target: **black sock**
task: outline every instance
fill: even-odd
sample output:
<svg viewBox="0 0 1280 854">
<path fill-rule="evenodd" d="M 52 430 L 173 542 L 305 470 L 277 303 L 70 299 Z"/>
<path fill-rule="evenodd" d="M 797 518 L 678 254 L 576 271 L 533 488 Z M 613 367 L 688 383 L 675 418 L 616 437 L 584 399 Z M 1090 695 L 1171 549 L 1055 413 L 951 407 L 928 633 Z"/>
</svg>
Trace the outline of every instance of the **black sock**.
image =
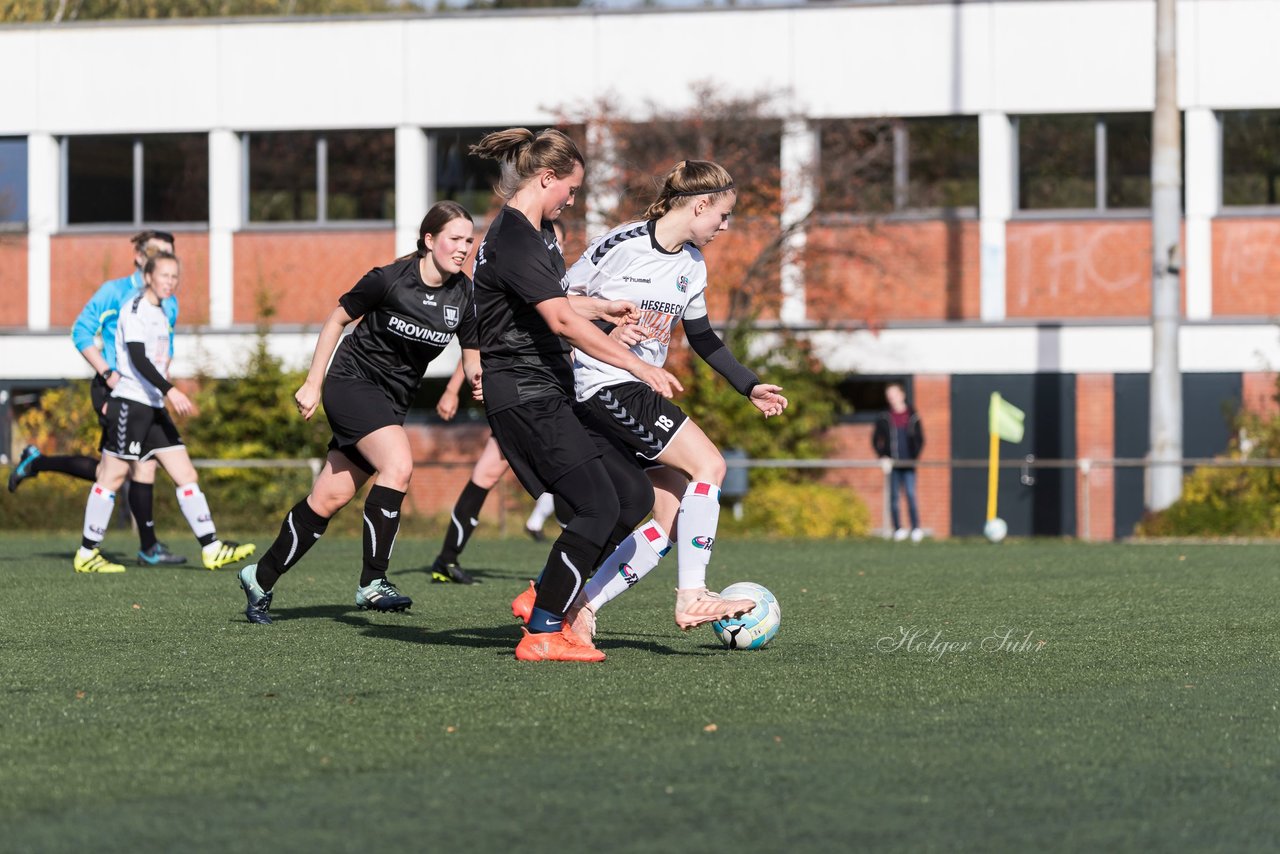
<svg viewBox="0 0 1280 854">
<path fill-rule="evenodd" d="M 33 460 L 29 466 L 29 471 L 33 474 L 44 472 L 53 472 L 66 474 L 73 477 L 91 482 L 96 481 L 96 473 L 99 461 L 95 458 L 81 455 L 69 456 L 46 456 L 42 455 Z"/>
<path fill-rule="evenodd" d="M 128 490 L 128 504 L 139 533 L 141 551 L 148 551 L 156 544 L 157 540 L 155 533 L 153 513 L 153 498 L 154 486 L 150 483 L 139 483 L 135 481 L 130 483 Z"/>
<path fill-rule="evenodd" d="M 593 569 L 592 563 L 600 553 L 600 546 L 587 538 L 572 531 L 564 530 L 554 544 L 542 574 L 534 608 L 561 619 Z M 531 621 L 531 631 L 536 629 Z"/>
<path fill-rule="evenodd" d="M 305 497 L 291 509 L 282 523 L 279 534 L 257 565 L 256 574 L 257 581 L 264 591 L 271 590 L 282 574 L 299 562 L 324 533 L 329 520 L 310 508 L 308 501 Z"/>
<path fill-rule="evenodd" d="M 446 532 L 438 559 L 445 563 L 456 563 L 458 557 L 478 525 L 478 516 L 490 491 L 469 480 L 459 497 L 452 511 L 450 526 Z"/>
<path fill-rule="evenodd" d="M 400 508 L 406 493 L 376 484 L 369 491 L 364 507 L 363 562 L 360 586 L 365 587 L 375 580 L 386 576 L 399 525 Z"/>
</svg>

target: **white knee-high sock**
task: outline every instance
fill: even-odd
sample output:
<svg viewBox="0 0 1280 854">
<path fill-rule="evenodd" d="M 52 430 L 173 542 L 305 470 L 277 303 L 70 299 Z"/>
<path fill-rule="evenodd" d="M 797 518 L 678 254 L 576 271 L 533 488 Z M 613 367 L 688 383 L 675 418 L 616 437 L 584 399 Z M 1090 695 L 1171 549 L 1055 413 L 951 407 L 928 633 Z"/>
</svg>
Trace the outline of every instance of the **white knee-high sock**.
<svg viewBox="0 0 1280 854">
<path fill-rule="evenodd" d="M 180 508 L 190 527 L 202 545 L 208 545 L 216 540 L 216 530 L 206 498 L 196 483 L 177 487 L 177 496 Z"/>
<path fill-rule="evenodd" d="M 541 530 L 547 520 L 554 511 L 554 496 L 548 492 L 544 492 L 537 500 L 534 509 L 526 522 L 526 528 L 533 530 Z"/>
<path fill-rule="evenodd" d="M 688 485 L 680 504 L 677 527 L 680 537 L 677 550 L 678 564 L 678 586 L 681 589 L 706 587 L 706 570 L 710 560 L 718 525 L 720 488 L 713 483 L 694 481 Z"/>
<path fill-rule="evenodd" d="M 95 548 L 104 539 L 115 505 L 116 494 L 95 482 L 92 486 L 86 504 L 84 519 L 82 547 L 88 550 Z"/>
<path fill-rule="evenodd" d="M 668 536 L 656 522 L 651 520 L 623 541 L 603 563 L 584 587 L 584 594 L 592 610 L 597 610 L 635 584 L 653 569 L 670 550 L 670 541 Z"/>
</svg>

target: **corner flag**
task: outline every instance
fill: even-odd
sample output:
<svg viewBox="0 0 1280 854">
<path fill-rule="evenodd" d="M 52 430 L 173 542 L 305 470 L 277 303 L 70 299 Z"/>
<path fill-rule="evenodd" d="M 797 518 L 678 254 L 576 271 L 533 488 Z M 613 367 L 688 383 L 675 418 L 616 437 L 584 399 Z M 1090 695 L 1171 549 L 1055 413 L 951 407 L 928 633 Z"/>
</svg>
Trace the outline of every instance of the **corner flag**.
<svg viewBox="0 0 1280 854">
<path fill-rule="evenodd" d="M 989 457 L 987 522 L 996 519 L 997 513 L 999 442 L 1002 440 L 1014 443 L 1020 442 L 1024 435 L 1024 412 L 1020 409 L 1004 400 L 998 392 L 992 392 L 989 407 L 989 432 L 990 436 Z"/>
<path fill-rule="evenodd" d="M 996 435 L 1002 440 L 1014 443 L 1020 442 L 1024 434 L 1024 412 L 1003 399 L 998 392 L 993 392 L 990 399 L 989 418 L 989 432 Z"/>
</svg>

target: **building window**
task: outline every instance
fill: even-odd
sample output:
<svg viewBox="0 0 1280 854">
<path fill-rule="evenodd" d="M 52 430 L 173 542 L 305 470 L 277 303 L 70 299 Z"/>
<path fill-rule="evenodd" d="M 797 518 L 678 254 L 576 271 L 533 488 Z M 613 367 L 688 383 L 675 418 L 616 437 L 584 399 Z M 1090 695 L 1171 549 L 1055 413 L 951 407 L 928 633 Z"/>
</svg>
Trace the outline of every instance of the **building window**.
<svg viewBox="0 0 1280 854">
<path fill-rule="evenodd" d="M 290 132 L 251 133 L 243 135 L 248 173 L 247 213 L 249 222 L 330 222 L 389 221 L 394 219 L 395 155 L 394 130 L 368 131 Z"/>
<path fill-rule="evenodd" d="M 66 179 L 65 219 L 68 225 L 206 222 L 208 217 L 208 143 L 205 134 L 163 134 L 140 137 L 122 136 L 77 136 L 64 138 L 64 159 Z"/>
<path fill-rule="evenodd" d="M 25 138 L 0 138 L 0 227 L 25 225 L 27 218 L 27 143 Z"/>
<path fill-rule="evenodd" d="M 913 403 L 913 385 L 911 377 L 895 376 L 876 376 L 851 374 L 846 376 L 837 383 L 837 391 L 845 405 L 844 412 L 838 417 L 839 423 L 862 423 L 873 422 L 884 412 L 888 410 L 885 392 L 888 385 L 896 383 L 902 387 L 909 403 Z"/>
<path fill-rule="evenodd" d="M 1129 210 L 1149 208 L 1151 198 L 1152 116 L 1148 113 L 1135 114 L 1022 116 L 1017 119 L 1018 205 L 1019 210 Z"/>
<path fill-rule="evenodd" d="M 819 210 L 825 213 L 885 214 L 918 212 L 923 213 L 978 207 L 978 125 L 975 117 L 945 117 L 880 120 L 840 120 L 824 122 L 819 130 L 821 169 Z"/>
<path fill-rule="evenodd" d="M 500 175 L 500 166 L 497 161 L 478 158 L 469 154 L 470 146 L 476 144 L 491 129 L 453 129 L 435 131 L 435 170 L 434 177 L 435 197 L 431 201 L 451 200 L 459 203 L 476 217 L 484 217 L 494 211 L 501 204 L 494 191 Z"/>
<path fill-rule="evenodd" d="M 1265 111 L 1249 110 L 1225 112 L 1221 114 L 1222 148 L 1222 205 L 1227 206 L 1280 206 L 1280 110 Z"/>
</svg>

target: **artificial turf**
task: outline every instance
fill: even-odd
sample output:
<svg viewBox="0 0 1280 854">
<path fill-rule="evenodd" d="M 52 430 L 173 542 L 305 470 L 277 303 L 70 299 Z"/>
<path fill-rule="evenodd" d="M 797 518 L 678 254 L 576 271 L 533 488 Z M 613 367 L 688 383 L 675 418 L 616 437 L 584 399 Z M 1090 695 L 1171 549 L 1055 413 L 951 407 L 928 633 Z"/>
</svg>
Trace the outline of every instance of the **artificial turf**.
<svg viewBox="0 0 1280 854">
<path fill-rule="evenodd" d="M 0 657 L 5 675 L 0 723 L 0 847 L 6 850 L 644 851 L 1275 850 L 1280 841 L 1280 666 L 1275 546 L 1092 545 L 1064 543 L 717 542 L 712 582 L 757 581 L 774 591 L 784 610 L 780 635 L 762 652 L 725 652 L 706 627 L 683 635 L 671 623 L 673 567 L 666 565 L 599 615 L 603 665 L 522 664 L 511 657 L 518 633 L 507 606 L 547 549 L 526 541 L 477 540 L 463 560 L 484 582 L 472 587 L 430 584 L 420 567 L 434 554 L 434 542 L 400 540 L 391 578 L 416 600 L 410 614 L 375 615 L 353 608 L 360 546 L 356 539 L 328 538 L 277 585 L 273 627 L 248 625 L 233 571 L 132 568 L 123 576 L 76 576 L 69 563 L 75 535 L 9 535 L 0 540 Z"/>
</svg>

